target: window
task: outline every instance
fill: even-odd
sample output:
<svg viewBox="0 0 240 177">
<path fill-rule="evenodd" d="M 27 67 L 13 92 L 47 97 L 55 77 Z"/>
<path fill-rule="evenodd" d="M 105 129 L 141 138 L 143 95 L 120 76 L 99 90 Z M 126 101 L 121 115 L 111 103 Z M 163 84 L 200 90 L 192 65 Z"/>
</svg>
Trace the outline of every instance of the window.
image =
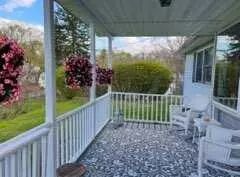
<svg viewBox="0 0 240 177">
<path fill-rule="evenodd" d="M 205 83 L 209 83 L 211 82 L 212 70 L 213 52 L 213 48 L 211 46 L 210 48 L 204 49 L 195 53 L 194 55 L 193 70 L 193 82 Z"/>
<path fill-rule="evenodd" d="M 203 68 L 203 78 L 204 82 L 211 82 L 212 73 L 213 57 L 213 48 L 209 48 L 205 50 L 205 56 Z"/>
<path fill-rule="evenodd" d="M 230 107 L 234 109 L 237 109 L 240 105 L 238 105 L 239 86 L 240 70 L 240 24 L 237 24 L 219 35 L 217 38 L 216 59 L 215 79 L 214 88 L 214 99 L 224 105 Z"/>
</svg>

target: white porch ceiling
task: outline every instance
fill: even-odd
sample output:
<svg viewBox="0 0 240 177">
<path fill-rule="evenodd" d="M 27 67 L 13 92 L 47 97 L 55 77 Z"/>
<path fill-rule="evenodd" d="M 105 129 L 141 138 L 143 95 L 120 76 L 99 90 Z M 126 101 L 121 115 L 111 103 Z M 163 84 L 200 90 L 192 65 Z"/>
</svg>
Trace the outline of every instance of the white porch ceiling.
<svg viewBox="0 0 240 177">
<path fill-rule="evenodd" d="M 102 36 L 112 35 L 113 36 L 197 36 L 195 35 L 201 36 L 212 35 L 232 23 L 240 19 L 240 0 L 172 0 L 170 7 L 161 7 L 159 0 L 55 0 L 65 8 L 81 18 L 87 22 L 92 21 L 96 26 L 98 34 Z"/>
</svg>

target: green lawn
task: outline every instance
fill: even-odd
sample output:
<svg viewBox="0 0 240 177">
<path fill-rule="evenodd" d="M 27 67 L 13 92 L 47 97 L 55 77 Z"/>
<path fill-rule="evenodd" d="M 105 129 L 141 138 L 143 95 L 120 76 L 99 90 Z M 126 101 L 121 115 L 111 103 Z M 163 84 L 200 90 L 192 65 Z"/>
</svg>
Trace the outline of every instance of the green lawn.
<svg viewBox="0 0 240 177">
<path fill-rule="evenodd" d="M 23 110 L 18 113 L 13 113 L 14 117 L 6 119 L 0 119 L 0 142 L 5 141 L 15 136 L 39 125 L 44 122 L 45 113 L 44 108 L 44 100 L 30 100 L 23 105 Z M 163 99 L 158 101 L 154 100 L 145 101 L 141 100 L 138 103 L 138 100 L 132 101 L 126 100 L 126 104 L 124 100 L 120 101 L 113 101 L 113 112 L 119 109 L 123 112 L 126 120 L 148 121 L 159 122 L 159 121 L 164 122 L 169 122 L 169 111 L 170 99 Z M 57 101 L 57 115 L 60 115 L 64 113 L 80 106 L 84 104 L 87 100 L 83 98 L 78 99 Z M 178 99 L 176 104 L 180 104 L 180 99 Z M 11 117 L 10 113 L 7 114 Z"/>
<path fill-rule="evenodd" d="M 0 119 L 0 142 L 3 142 L 24 132 L 39 125 L 44 122 L 45 112 L 44 104 L 44 100 L 30 100 L 26 103 L 25 103 L 23 107 L 24 107 L 22 112 L 17 114 L 12 118 L 4 119 Z M 82 98 L 78 98 L 80 99 L 67 100 L 63 100 L 57 101 L 57 114 L 60 115 L 64 113 L 80 106 L 86 103 L 86 99 Z"/>
</svg>

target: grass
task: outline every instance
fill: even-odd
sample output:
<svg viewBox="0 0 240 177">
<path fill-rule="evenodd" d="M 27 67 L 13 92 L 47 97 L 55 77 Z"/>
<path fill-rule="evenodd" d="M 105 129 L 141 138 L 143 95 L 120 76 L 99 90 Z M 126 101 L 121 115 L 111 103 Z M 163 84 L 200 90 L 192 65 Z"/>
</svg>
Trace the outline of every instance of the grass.
<svg viewBox="0 0 240 177">
<path fill-rule="evenodd" d="M 5 141 L 22 133 L 43 123 L 45 115 L 44 106 L 44 100 L 30 100 L 23 105 L 23 111 L 13 115 L 17 115 L 12 118 L 4 119 L 0 119 L 0 142 Z M 150 99 L 149 101 L 140 99 L 142 100 L 134 100 L 136 101 L 130 100 L 126 100 L 118 101 L 113 101 L 113 112 L 115 112 L 117 107 L 119 109 L 123 112 L 125 120 L 149 121 L 158 122 L 158 121 L 165 122 L 169 122 L 169 111 L 170 99 L 164 99 L 156 101 Z M 61 100 L 57 101 L 56 110 L 58 116 L 64 113 L 80 106 L 84 104 L 87 100 L 83 98 L 67 100 Z M 180 103 L 179 99 L 176 104 Z"/>
<path fill-rule="evenodd" d="M 27 102 L 27 103 L 23 105 L 23 109 L 24 111 L 18 114 L 13 118 L 4 119 L 0 119 L 0 142 L 3 142 L 20 134 L 43 123 L 44 121 L 45 115 L 44 100 L 40 99 L 42 100 L 31 100 Z M 80 106 L 86 103 L 86 99 L 82 98 L 78 98 L 80 99 L 65 100 L 61 100 L 57 101 L 56 109 L 57 113 L 57 115 L 60 115 L 64 113 Z"/>
</svg>

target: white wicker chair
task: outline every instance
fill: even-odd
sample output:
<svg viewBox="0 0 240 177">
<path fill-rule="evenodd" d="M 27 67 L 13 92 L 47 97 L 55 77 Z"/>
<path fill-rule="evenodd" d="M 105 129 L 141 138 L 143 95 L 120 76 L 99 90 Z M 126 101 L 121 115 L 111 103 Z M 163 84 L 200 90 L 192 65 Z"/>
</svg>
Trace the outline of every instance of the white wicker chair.
<svg viewBox="0 0 240 177">
<path fill-rule="evenodd" d="M 203 168 L 203 164 L 207 165 L 213 168 L 224 171 L 230 174 L 231 175 L 240 175 L 240 171 L 233 169 L 233 167 L 240 167 L 240 130 L 232 130 L 216 126 L 210 125 L 212 126 L 208 126 L 207 131 L 206 137 L 201 138 L 199 148 L 198 172 L 198 177 L 202 177 L 203 173 L 202 166 Z M 234 138 L 236 139 L 234 142 Z"/>
<path fill-rule="evenodd" d="M 187 133 L 189 128 L 192 120 L 191 117 L 191 110 L 189 109 L 184 111 L 184 106 L 182 105 L 170 105 L 170 112 L 171 126 L 173 125 L 177 125 L 184 128 L 185 132 L 186 135 Z"/>
<path fill-rule="evenodd" d="M 208 96 L 198 94 L 196 95 L 195 95 L 189 99 L 185 98 L 184 100 L 186 104 L 184 105 L 170 105 L 170 116 L 171 126 L 173 125 L 177 125 L 183 127 L 185 131 L 185 133 L 186 135 L 188 131 L 193 122 L 194 117 L 198 117 L 194 114 L 198 114 L 206 112 L 208 109 L 210 100 Z M 185 109 L 183 108 L 189 108 L 185 110 L 187 111 L 182 111 Z"/>
</svg>

